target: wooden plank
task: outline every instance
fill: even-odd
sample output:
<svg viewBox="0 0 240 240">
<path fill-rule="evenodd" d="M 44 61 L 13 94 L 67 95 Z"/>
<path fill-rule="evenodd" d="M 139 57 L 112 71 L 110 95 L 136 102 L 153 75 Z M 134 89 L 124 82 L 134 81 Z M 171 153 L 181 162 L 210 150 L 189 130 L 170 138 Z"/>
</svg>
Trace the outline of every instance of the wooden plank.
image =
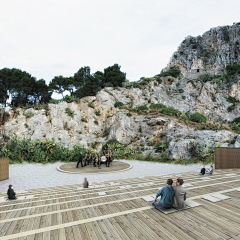
<svg viewBox="0 0 240 240">
<path fill-rule="evenodd" d="M 137 212 L 139 213 L 135 213 L 135 214 L 144 224 L 148 226 L 148 228 L 149 228 L 158 236 L 155 236 L 155 239 L 161 238 L 159 239 L 169 240 L 170 238 L 161 231 L 160 230 L 160 229 L 155 226 L 158 224 L 146 215 L 145 216 L 144 212 Z"/>
<path fill-rule="evenodd" d="M 97 239 L 97 236 L 93 228 L 91 223 L 86 223 L 84 224 L 87 230 L 89 237 L 89 239 L 94 239 L 92 240 Z"/>
</svg>

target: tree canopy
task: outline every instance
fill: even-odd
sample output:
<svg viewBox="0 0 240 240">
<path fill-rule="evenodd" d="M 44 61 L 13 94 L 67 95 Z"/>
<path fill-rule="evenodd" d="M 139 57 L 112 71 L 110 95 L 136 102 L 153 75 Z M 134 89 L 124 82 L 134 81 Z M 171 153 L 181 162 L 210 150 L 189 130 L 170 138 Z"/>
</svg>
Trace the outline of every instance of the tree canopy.
<svg viewBox="0 0 240 240">
<path fill-rule="evenodd" d="M 47 103 L 51 100 L 51 96 L 53 92 L 63 95 L 65 91 L 69 91 L 71 96 L 76 96 L 74 97 L 81 98 L 87 96 L 94 96 L 99 91 L 103 88 L 107 86 L 112 86 L 116 87 L 121 86 L 126 80 L 126 74 L 120 71 L 121 66 L 115 64 L 106 68 L 105 68 L 103 72 L 99 71 L 91 74 L 91 70 L 89 66 L 81 67 L 73 76 L 67 77 L 61 76 L 55 76 L 50 82 L 48 86 L 44 79 L 37 80 L 35 77 L 31 76 L 31 74 L 16 68 L 8 69 L 10 68 L 4 68 L 0 70 L 0 102 L 5 105 L 9 99 L 11 94 L 12 103 L 15 106 L 23 106 L 27 104 Z"/>
</svg>

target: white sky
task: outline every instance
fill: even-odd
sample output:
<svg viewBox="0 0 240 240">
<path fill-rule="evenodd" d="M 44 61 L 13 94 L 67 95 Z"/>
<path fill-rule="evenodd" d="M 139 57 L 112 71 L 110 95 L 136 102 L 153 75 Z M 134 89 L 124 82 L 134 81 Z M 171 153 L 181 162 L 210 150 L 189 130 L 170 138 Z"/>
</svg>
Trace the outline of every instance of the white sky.
<svg viewBox="0 0 240 240">
<path fill-rule="evenodd" d="M 203 0 L 199 1 L 185 0 L 143 0 L 63 0 L 0 0 L 0 69 L 5 67 L 16 68 L 26 71 L 38 79 L 44 78 L 47 83 L 55 76 L 72 76 L 80 67 L 90 66 L 92 73 L 117 63 L 122 66 L 121 70 L 127 73 L 127 77 L 130 81 L 137 80 L 141 77 L 150 77 L 160 72 L 167 64 L 172 54 L 186 36 L 190 35 L 194 36 L 201 35 L 212 27 L 230 25 L 234 22 L 240 22 L 239 12 L 240 8 L 240 0 Z"/>
</svg>

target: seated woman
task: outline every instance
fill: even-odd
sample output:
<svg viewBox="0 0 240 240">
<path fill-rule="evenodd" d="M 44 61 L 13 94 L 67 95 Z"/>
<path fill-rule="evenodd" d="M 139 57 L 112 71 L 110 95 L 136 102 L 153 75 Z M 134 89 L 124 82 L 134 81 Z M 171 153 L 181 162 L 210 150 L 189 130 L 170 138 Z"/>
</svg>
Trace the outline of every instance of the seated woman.
<svg viewBox="0 0 240 240">
<path fill-rule="evenodd" d="M 213 174 L 213 166 L 211 164 L 210 169 L 206 169 L 209 170 L 205 173 L 207 174 Z"/>
<path fill-rule="evenodd" d="M 186 199 L 186 189 L 181 185 L 185 182 L 181 179 L 177 179 L 176 186 L 173 186 L 173 188 L 175 192 L 174 202 L 173 207 L 181 209 L 181 208 L 185 208 L 185 202 L 184 202 Z"/>
<path fill-rule="evenodd" d="M 16 196 L 15 191 L 14 193 L 13 186 L 11 185 L 9 185 L 9 188 L 7 192 L 8 198 L 9 200 L 13 200 L 17 199 Z"/>
</svg>

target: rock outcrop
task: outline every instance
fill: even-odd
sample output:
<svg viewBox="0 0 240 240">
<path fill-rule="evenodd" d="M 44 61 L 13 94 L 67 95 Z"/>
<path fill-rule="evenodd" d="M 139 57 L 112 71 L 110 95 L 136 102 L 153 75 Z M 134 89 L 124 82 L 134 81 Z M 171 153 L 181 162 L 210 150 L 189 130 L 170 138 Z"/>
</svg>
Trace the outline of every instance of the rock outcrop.
<svg viewBox="0 0 240 240">
<path fill-rule="evenodd" d="M 240 136 L 230 131 L 202 131 L 192 128 L 172 117 L 166 116 L 159 116 L 149 113 L 142 115 L 128 110 L 140 105 L 149 105 L 153 103 L 161 103 L 169 107 L 173 107 L 179 111 L 192 113 L 197 112 L 204 114 L 210 122 L 216 122 L 227 123 L 240 116 L 240 96 L 240 77 L 235 75 L 235 82 L 227 86 L 218 81 L 204 82 L 199 78 L 199 74 L 207 72 L 212 73 L 223 73 L 227 64 L 231 64 L 240 60 L 240 24 L 230 26 L 214 28 L 198 37 L 187 37 L 181 44 L 178 49 L 173 55 L 166 69 L 174 65 L 178 66 L 183 74 L 178 78 L 171 77 L 169 84 L 167 77 L 162 83 L 155 81 L 153 77 L 146 85 L 140 85 L 136 89 L 129 85 L 121 88 L 105 88 L 95 96 L 82 98 L 79 103 L 70 103 L 62 102 L 58 104 L 49 104 L 49 110 L 47 115 L 44 109 L 40 110 L 29 109 L 25 110 L 19 108 L 19 114 L 10 108 L 0 108 L 0 115 L 2 123 L 0 136 L 2 140 L 6 140 L 13 136 L 34 140 L 53 139 L 67 147 L 71 148 L 76 144 L 80 144 L 88 148 L 93 142 L 98 150 L 110 139 L 115 139 L 124 144 L 132 146 L 140 145 L 144 147 L 145 152 L 154 152 L 151 141 L 164 133 L 168 146 L 168 156 L 177 160 L 179 157 L 188 158 L 192 157 L 192 150 L 194 145 L 196 152 L 207 144 L 212 147 L 218 145 L 227 146 L 237 137 L 234 147 L 240 147 Z M 126 106 L 123 110 L 114 107 L 115 102 L 121 102 Z M 230 103 L 225 99 L 230 96 L 236 99 L 236 104 Z M 65 109 L 69 109 L 74 114 L 69 114 Z"/>
<path fill-rule="evenodd" d="M 186 77 L 191 77 L 198 76 L 199 73 L 208 72 L 218 74 L 224 73 L 226 65 L 235 63 L 240 61 L 240 22 L 231 26 L 227 26 L 219 27 L 212 28 L 201 36 L 194 37 L 190 36 L 186 37 L 182 42 L 178 48 L 177 52 L 174 52 L 168 65 L 168 67 L 175 65 L 179 66 L 183 75 Z"/>
</svg>

